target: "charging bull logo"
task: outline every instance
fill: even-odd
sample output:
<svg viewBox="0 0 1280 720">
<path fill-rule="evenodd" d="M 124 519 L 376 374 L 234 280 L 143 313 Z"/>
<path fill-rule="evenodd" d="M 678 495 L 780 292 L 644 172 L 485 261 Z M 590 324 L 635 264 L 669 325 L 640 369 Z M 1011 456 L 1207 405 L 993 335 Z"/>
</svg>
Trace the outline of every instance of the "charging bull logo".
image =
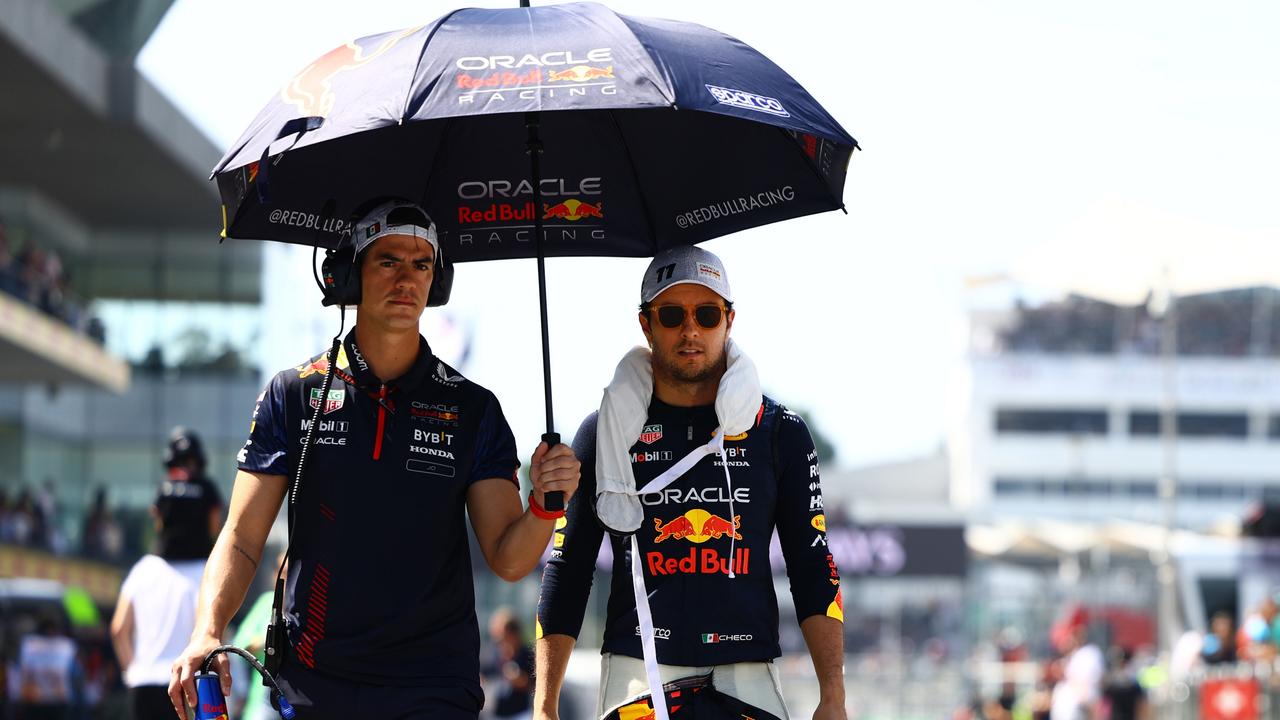
<svg viewBox="0 0 1280 720">
<path fill-rule="evenodd" d="M 554 205 L 543 204 L 544 212 L 543 219 L 561 219 L 571 221 L 575 221 L 585 218 L 604 218 L 602 206 L 602 201 L 593 204 L 582 202 L 575 198 L 571 198 Z"/>
<path fill-rule="evenodd" d="M 583 65 L 576 65 L 564 70 L 548 70 L 547 77 L 547 82 L 586 82 L 597 79 L 614 79 L 613 66 L 598 67 Z"/>
<path fill-rule="evenodd" d="M 323 375 L 327 373 L 329 365 L 326 355 L 323 355 L 295 368 L 298 373 L 299 379 L 303 379 L 315 374 Z M 338 369 L 345 370 L 350 367 L 345 351 L 345 346 L 339 348 L 337 363 Z"/>
<path fill-rule="evenodd" d="M 749 574 L 750 547 L 738 546 L 731 557 L 722 556 L 716 548 L 711 547 L 697 548 L 691 547 L 686 555 L 667 555 L 660 551 L 650 551 L 644 556 L 650 575 L 699 574 Z M 737 531 L 741 524 L 741 515 L 735 515 L 732 522 L 699 508 L 695 508 L 665 523 L 659 518 L 653 519 L 656 533 L 655 543 L 661 543 L 669 539 L 686 540 L 696 544 L 728 536 L 740 541 L 744 537 Z"/>
<path fill-rule="evenodd" d="M 404 38 L 421 30 L 421 26 L 405 30 L 385 38 L 379 43 L 367 48 L 358 43 L 375 40 L 371 38 L 350 41 L 330 51 L 306 67 L 281 90 L 281 101 L 295 106 L 302 117 L 318 116 L 327 118 L 333 109 L 337 98 L 332 86 L 332 80 L 338 73 L 359 67 L 372 61 L 384 54 Z"/>
<path fill-rule="evenodd" d="M 653 518 L 656 532 L 655 543 L 661 543 L 670 538 L 688 540 L 695 543 L 702 543 L 709 539 L 719 539 L 725 536 L 731 536 L 736 540 L 742 540 L 742 535 L 737 531 L 741 526 L 741 515 L 734 516 L 732 523 L 721 517 L 699 508 L 695 508 L 676 518 L 664 523 L 661 518 Z"/>
</svg>

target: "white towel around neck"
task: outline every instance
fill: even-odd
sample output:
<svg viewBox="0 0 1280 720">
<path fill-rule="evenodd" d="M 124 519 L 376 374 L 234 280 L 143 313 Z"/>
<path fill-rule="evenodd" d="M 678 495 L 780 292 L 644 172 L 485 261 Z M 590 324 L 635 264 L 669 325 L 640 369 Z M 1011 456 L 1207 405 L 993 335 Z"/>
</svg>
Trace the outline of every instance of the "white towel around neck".
<svg viewBox="0 0 1280 720">
<path fill-rule="evenodd" d="M 619 363 L 613 379 L 604 392 L 597 423 L 596 472 L 596 509 L 599 520 L 607 529 L 617 534 L 633 534 L 643 522 L 643 511 L 639 498 L 642 491 L 657 491 L 656 487 L 637 488 L 630 457 L 630 450 L 643 430 L 653 392 L 653 375 L 650 349 L 638 346 L 628 352 Z M 720 430 L 707 446 L 707 455 L 723 448 L 723 437 L 747 432 L 753 426 L 762 402 L 762 394 L 756 366 L 731 338 L 726 345 L 727 368 L 719 383 L 715 404 Z M 664 478 L 669 484 L 677 476 Z"/>
</svg>

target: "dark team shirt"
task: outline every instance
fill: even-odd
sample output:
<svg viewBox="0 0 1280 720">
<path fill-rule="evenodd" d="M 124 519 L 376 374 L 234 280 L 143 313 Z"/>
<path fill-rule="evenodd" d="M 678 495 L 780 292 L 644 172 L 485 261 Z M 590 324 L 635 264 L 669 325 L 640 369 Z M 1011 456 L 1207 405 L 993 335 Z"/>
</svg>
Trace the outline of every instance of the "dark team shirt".
<svg viewBox="0 0 1280 720">
<path fill-rule="evenodd" d="M 355 343 L 353 330 L 345 339 L 329 394 L 321 399 L 321 386 L 328 364 L 325 354 L 275 376 L 258 400 L 249 437 L 238 458 L 241 470 L 293 477 L 310 417 L 319 405 L 322 412 L 296 502 L 286 608 L 294 657 L 309 669 L 357 682 L 379 685 L 465 686 L 479 697 L 478 664 L 479 642 L 465 514 L 466 493 L 473 482 L 489 478 L 515 478 L 518 463 L 513 436 L 493 393 L 469 381 L 435 357 L 422 339 L 417 359 L 406 375 L 385 384 L 373 375 Z"/>
<path fill-rule="evenodd" d="M 498 718 L 505 718 L 517 716 L 529 710 L 533 688 L 531 683 L 525 690 L 518 690 L 506 679 L 505 672 L 507 663 L 513 663 L 532 680 L 535 672 L 535 655 L 529 647 L 522 644 L 512 659 L 504 660 L 496 647 L 492 650 L 491 656 L 481 669 L 489 681 L 494 696 L 493 715 Z"/>
<path fill-rule="evenodd" d="M 218 487 L 201 471 L 188 477 L 184 477 L 179 473 L 161 483 L 154 505 L 161 520 L 161 529 L 156 540 L 156 554 L 168 560 L 205 560 L 213 547 L 214 539 L 210 531 L 210 515 L 224 505 Z"/>
<path fill-rule="evenodd" d="M 843 620 L 838 571 L 827 547 L 817 455 L 804 420 L 766 396 L 752 430 L 725 439 L 734 504 L 730 515 L 730 492 L 719 455 L 708 456 L 661 492 L 641 496 L 645 516 L 637 535 L 655 630 L 658 662 L 671 665 L 706 666 L 778 658 L 778 612 L 769 558 L 771 538 L 776 527 L 784 557 L 798 619 L 824 614 Z M 568 505 L 564 527 L 556 530 L 551 558 L 544 571 L 538 611 L 539 633 L 578 636 L 600 545 L 605 533 L 595 515 L 596 413 L 585 420 L 575 439 L 573 447 L 583 466 L 580 486 Z M 641 437 L 630 450 L 637 487 L 642 487 L 711 437 L 718 424 L 713 406 L 687 408 L 668 405 L 654 398 Z M 642 657 L 631 576 L 629 538 L 612 537 L 614 562 L 602 651 Z M 731 562 L 736 578 L 727 577 Z"/>
</svg>

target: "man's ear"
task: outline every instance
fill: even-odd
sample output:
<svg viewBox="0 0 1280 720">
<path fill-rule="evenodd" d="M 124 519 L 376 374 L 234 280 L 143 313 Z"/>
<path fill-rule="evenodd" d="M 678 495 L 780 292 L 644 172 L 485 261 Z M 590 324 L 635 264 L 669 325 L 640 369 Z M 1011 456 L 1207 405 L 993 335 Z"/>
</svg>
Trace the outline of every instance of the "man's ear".
<svg viewBox="0 0 1280 720">
<path fill-rule="evenodd" d="M 652 349 L 653 345 L 653 341 L 649 315 L 650 314 L 644 311 L 640 311 L 638 314 L 638 318 L 640 326 L 646 338 L 648 345 Z"/>
<path fill-rule="evenodd" d="M 726 335 L 731 331 L 732 325 L 736 315 L 736 311 L 732 309 L 729 309 L 726 315 Z"/>
</svg>

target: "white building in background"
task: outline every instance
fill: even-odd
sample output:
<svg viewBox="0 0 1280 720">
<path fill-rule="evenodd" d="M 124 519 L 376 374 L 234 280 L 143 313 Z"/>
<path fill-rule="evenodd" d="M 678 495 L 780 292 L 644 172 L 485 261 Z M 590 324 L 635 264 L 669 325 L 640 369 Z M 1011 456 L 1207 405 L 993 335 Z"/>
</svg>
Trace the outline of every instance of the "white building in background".
<svg viewBox="0 0 1280 720">
<path fill-rule="evenodd" d="M 1158 492 L 1165 461 L 1160 424 L 1162 402 L 1171 395 L 1178 415 L 1171 470 L 1177 485 L 1176 516 L 1179 525 L 1200 530 L 1238 519 L 1254 500 L 1280 500 L 1280 312 L 1272 313 L 1280 293 L 1271 287 L 1189 296 L 1177 302 L 1178 353 L 1167 361 L 1159 355 L 1160 320 L 1149 315 L 1144 306 L 1124 307 L 1078 297 L 1038 307 L 969 315 L 969 350 L 952 398 L 948 444 L 952 502 L 974 522 L 1050 520 L 1161 522 L 1162 512 Z"/>
</svg>

